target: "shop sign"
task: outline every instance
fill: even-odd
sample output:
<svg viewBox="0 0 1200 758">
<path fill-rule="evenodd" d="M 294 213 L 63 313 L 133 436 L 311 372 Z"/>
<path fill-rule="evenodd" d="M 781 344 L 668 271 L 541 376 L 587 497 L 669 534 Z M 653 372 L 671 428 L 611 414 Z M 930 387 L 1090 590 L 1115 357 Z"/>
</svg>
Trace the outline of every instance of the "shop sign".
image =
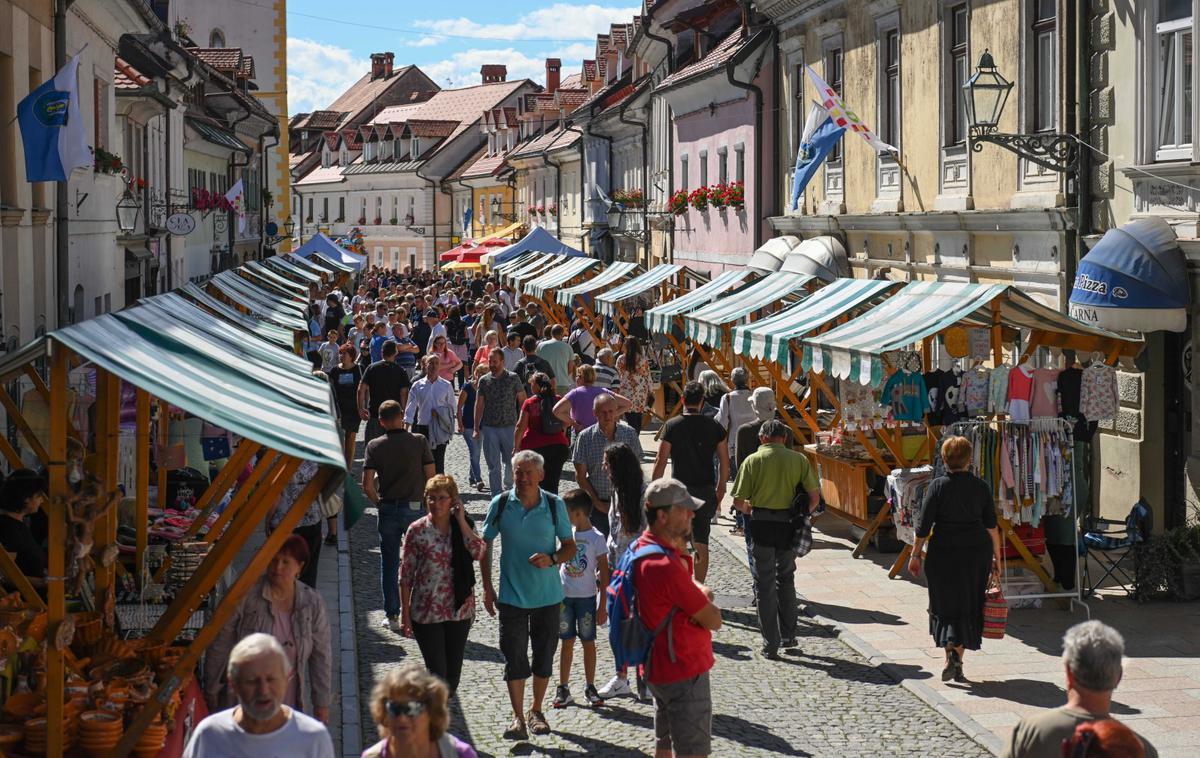
<svg viewBox="0 0 1200 758">
<path fill-rule="evenodd" d="M 185 236 L 191 233 L 196 228 L 196 220 L 188 213 L 184 212 L 172 213 L 167 219 L 165 226 L 168 232 L 177 236 Z"/>
</svg>

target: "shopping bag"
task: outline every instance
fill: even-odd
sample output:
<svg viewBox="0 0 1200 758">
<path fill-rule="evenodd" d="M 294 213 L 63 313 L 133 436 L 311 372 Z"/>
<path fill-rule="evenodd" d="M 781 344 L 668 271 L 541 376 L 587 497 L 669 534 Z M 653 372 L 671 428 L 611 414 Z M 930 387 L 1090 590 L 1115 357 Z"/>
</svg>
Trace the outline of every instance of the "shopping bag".
<svg viewBox="0 0 1200 758">
<path fill-rule="evenodd" d="M 813 539 L 812 516 L 808 512 L 792 516 L 793 531 L 792 536 L 792 546 L 796 557 L 802 557 L 808 554 L 812 549 Z"/>
<path fill-rule="evenodd" d="M 982 637 L 990 639 L 1004 639 L 1008 614 L 1008 606 L 997 577 L 993 575 L 985 592 L 983 615 L 983 626 Z"/>
</svg>

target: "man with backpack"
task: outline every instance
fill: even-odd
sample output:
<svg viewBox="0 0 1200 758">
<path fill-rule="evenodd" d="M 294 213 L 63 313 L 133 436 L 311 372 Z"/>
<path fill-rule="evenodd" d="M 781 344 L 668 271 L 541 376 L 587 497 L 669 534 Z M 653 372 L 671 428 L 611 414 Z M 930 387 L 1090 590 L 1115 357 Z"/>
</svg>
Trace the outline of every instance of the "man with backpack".
<svg viewBox="0 0 1200 758">
<path fill-rule="evenodd" d="M 711 755 L 712 698 L 709 672 L 714 663 L 711 634 L 721 627 L 722 619 L 711 590 L 695 580 L 687 547 L 691 537 L 693 517 L 705 503 L 689 494 L 685 484 L 671 477 L 654 481 L 646 488 L 645 505 L 648 528 L 620 560 L 609 587 L 610 638 L 618 667 L 645 664 L 645 676 L 655 701 L 656 758 L 687 758 Z"/>
</svg>

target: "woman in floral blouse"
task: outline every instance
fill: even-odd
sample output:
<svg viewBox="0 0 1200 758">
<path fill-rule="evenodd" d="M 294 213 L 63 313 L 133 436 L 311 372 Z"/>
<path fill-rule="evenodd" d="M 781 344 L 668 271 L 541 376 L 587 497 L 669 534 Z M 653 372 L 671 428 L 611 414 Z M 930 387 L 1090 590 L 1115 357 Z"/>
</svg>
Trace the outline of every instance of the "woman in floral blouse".
<svg viewBox="0 0 1200 758">
<path fill-rule="evenodd" d="M 644 415 L 650 404 L 653 391 L 648 362 L 642 353 L 640 340 L 632 336 L 625 341 L 623 354 L 618 364 L 620 383 L 619 393 L 630 400 L 633 408 L 625 414 L 625 421 L 636 430 L 641 431 Z"/>
<path fill-rule="evenodd" d="M 475 614 L 475 562 L 483 559 L 486 544 L 474 529 L 473 521 L 467 516 L 454 478 L 437 474 L 426 482 L 425 495 L 428 514 L 414 523 L 406 533 L 401 557 L 400 580 L 402 606 L 401 617 L 402 633 L 416 639 L 428 669 L 447 681 L 452 692 L 456 690 L 460 679 L 468 633 Z"/>
</svg>

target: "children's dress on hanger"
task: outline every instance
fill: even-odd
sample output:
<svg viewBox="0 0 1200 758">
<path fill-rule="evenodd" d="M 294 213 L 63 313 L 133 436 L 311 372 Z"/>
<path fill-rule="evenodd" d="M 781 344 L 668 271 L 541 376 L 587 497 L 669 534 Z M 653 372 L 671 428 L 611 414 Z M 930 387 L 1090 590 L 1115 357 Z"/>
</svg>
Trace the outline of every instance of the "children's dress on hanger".
<svg viewBox="0 0 1200 758">
<path fill-rule="evenodd" d="M 1030 419 L 1030 401 L 1032 397 L 1034 383 L 1032 370 L 1019 365 L 1010 371 L 1008 377 L 1007 409 L 1010 420 L 1019 421 Z"/>
</svg>

